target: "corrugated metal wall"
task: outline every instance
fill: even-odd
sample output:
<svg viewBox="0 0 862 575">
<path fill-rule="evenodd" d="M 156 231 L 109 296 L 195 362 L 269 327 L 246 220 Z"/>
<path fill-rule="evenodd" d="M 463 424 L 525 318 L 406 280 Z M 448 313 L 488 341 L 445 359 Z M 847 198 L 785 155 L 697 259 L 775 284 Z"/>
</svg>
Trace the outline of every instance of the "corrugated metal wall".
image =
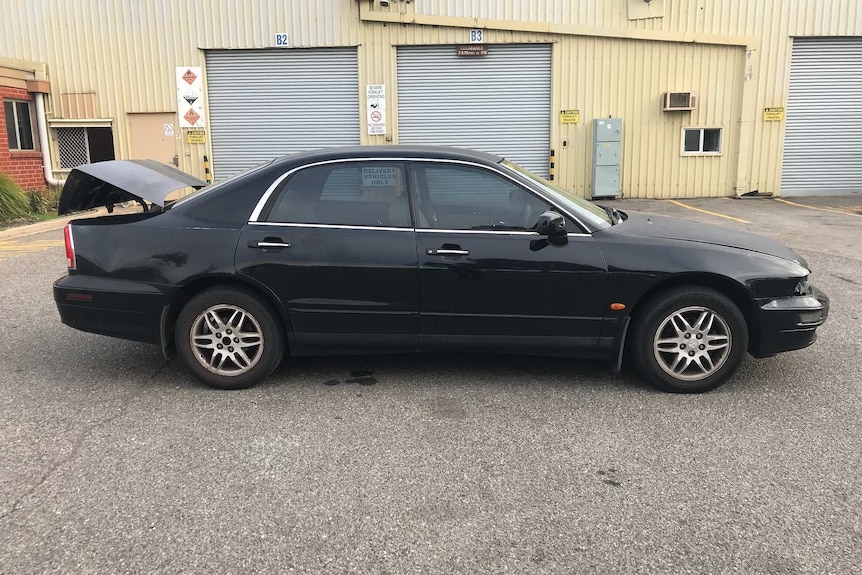
<svg viewBox="0 0 862 575">
<path fill-rule="evenodd" d="M 73 109 L 63 109 L 64 94 L 94 94 L 94 113 L 101 118 L 112 118 L 118 158 L 129 157 L 130 135 L 126 115 L 131 112 L 176 112 L 175 66 L 205 66 L 204 49 L 271 48 L 276 33 L 288 33 L 290 47 L 355 46 L 359 44 L 358 3 L 354 0 L 217 0 L 202 2 L 195 0 L 77 0 L 73 2 L 52 0 L 0 0 L 1 24 L 0 55 L 47 63 L 52 93 L 47 103 L 53 118 L 75 117 Z M 190 145 L 180 136 L 180 168 L 199 176 L 204 177 L 203 156 L 208 153 L 209 145 Z"/>
<path fill-rule="evenodd" d="M 50 102 L 55 117 L 65 117 L 62 95 L 94 93 L 95 114 L 113 118 L 119 158 L 129 153 L 127 113 L 176 111 L 174 66 L 205 66 L 202 49 L 271 48 L 275 33 L 288 33 L 291 47 L 358 46 L 360 95 L 367 83 L 386 83 L 388 132 L 397 136 L 396 45 L 466 42 L 464 24 L 442 23 L 447 18 L 509 19 L 509 30 L 487 30 L 487 42 L 553 42 L 554 76 L 550 147 L 558 151 L 558 182 L 584 192 L 590 171 L 588 119 L 608 114 L 624 117 L 623 185 L 626 196 L 729 195 L 738 184 L 741 190 L 778 191 L 780 183 L 785 122 L 763 122 L 762 108 L 786 106 L 792 36 L 862 36 L 862 0 L 663 0 L 664 17 L 629 21 L 629 0 L 422 0 L 391 3 L 390 8 L 355 0 L 169 0 L 111 1 L 1 0 L 0 55 L 46 63 L 52 87 Z M 724 154 L 717 158 L 680 158 L 674 151 L 679 130 L 688 121 L 699 124 L 719 122 L 726 129 Z M 659 93 L 676 89 L 699 90 L 702 102 L 690 118 L 658 112 Z M 181 167 L 201 176 L 204 147 L 181 143 Z M 581 109 L 582 124 L 561 126 L 556 116 L 561 108 Z M 391 17 L 390 23 L 360 21 L 360 8 Z M 364 101 L 360 99 L 363 143 L 385 143 L 385 137 L 365 135 Z M 440 25 L 409 25 L 414 14 L 428 24 L 439 17 Z"/>
<path fill-rule="evenodd" d="M 562 71 L 557 92 L 559 109 L 579 109 L 582 123 L 560 125 L 557 148 L 558 172 L 561 180 L 581 195 L 589 196 L 592 131 L 591 119 L 617 116 L 623 119 L 621 188 L 625 197 L 690 197 L 731 195 L 736 175 L 736 156 L 741 100 L 742 71 L 745 54 L 744 48 L 611 39 L 578 38 L 558 45 L 555 62 Z M 721 156 L 681 157 L 682 127 L 723 127 L 724 152 Z M 662 112 L 661 95 L 667 91 L 694 92 L 699 99 L 695 111 Z M 595 78 L 590 82 L 583 82 L 580 78 Z"/>
</svg>

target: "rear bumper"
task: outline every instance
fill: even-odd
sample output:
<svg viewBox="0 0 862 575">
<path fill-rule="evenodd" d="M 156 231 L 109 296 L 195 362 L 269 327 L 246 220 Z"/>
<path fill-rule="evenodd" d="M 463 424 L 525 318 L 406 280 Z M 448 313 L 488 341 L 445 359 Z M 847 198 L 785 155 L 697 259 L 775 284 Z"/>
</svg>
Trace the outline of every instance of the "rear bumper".
<svg viewBox="0 0 862 575">
<path fill-rule="evenodd" d="M 161 313 L 165 297 L 163 293 L 151 285 L 115 279 L 73 275 L 69 275 L 56 280 L 53 286 L 54 298 L 62 323 L 82 331 L 149 343 L 160 343 L 159 333 Z"/>
<path fill-rule="evenodd" d="M 779 353 L 808 347 L 816 341 L 816 331 L 828 318 L 830 301 L 826 295 L 815 287 L 810 295 L 776 299 L 762 302 L 759 308 L 759 317 L 760 335 L 758 344 L 750 353 L 756 357 L 767 357 Z"/>
</svg>

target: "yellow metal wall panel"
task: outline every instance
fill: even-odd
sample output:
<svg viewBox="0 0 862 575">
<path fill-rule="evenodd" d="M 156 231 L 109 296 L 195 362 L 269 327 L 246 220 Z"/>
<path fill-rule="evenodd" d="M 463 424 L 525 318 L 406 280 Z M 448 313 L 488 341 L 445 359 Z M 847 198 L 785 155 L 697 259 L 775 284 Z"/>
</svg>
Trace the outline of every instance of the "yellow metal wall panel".
<svg viewBox="0 0 862 575">
<path fill-rule="evenodd" d="M 0 0 L 0 11 L 3 15 L 3 32 L 0 36 L 0 53 L 5 57 L 22 58 L 48 64 L 52 91 L 47 104 L 52 118 L 74 118 L 83 112 L 76 99 L 63 99 L 62 94 L 94 93 L 95 109 L 86 109 L 98 118 L 112 118 L 117 158 L 130 157 L 131 152 L 128 113 L 176 112 L 175 68 L 181 66 L 204 66 L 203 48 L 272 48 L 275 33 L 288 33 L 290 47 L 354 46 L 359 43 L 360 31 L 357 2 L 353 0 L 221 0 L 204 2 L 193 0 L 77 0 L 73 2 L 54 0 Z M 177 128 L 181 168 L 202 177 L 204 156 L 209 146 L 188 144 Z"/>
<path fill-rule="evenodd" d="M 721 196 L 730 194 L 735 174 L 734 138 L 740 112 L 738 104 L 744 55 L 743 48 L 694 45 L 677 46 L 659 42 L 575 38 L 558 43 L 555 61 L 558 73 L 560 109 L 576 109 L 580 110 L 581 124 L 559 126 L 558 167 L 562 182 L 581 195 L 589 196 L 591 156 L 591 119 L 620 116 L 623 120 L 623 157 L 621 186 L 625 197 Z M 681 133 L 685 126 L 696 127 L 716 127 L 724 129 L 724 152 L 721 156 L 703 157 L 681 157 Z M 669 91 L 691 91 L 698 95 L 697 109 L 690 112 L 662 112 L 661 95 Z"/>
<path fill-rule="evenodd" d="M 47 108 L 55 119 L 81 114 L 81 106 L 63 105 L 63 94 L 94 93 L 94 114 L 112 119 L 118 157 L 128 157 L 130 150 L 127 113 L 175 112 L 175 66 L 204 66 L 203 49 L 271 48 L 275 33 L 288 33 L 290 48 L 358 45 L 360 105 L 363 143 L 385 143 L 387 136 L 366 136 L 364 91 L 367 83 L 385 83 L 387 91 L 387 131 L 397 141 L 396 45 L 465 43 L 469 26 L 451 24 L 452 17 L 511 21 L 505 29 L 487 29 L 486 42 L 552 42 L 554 65 L 550 148 L 557 150 L 557 182 L 587 195 L 589 180 L 589 120 L 610 114 L 624 118 L 623 192 L 630 197 L 725 195 L 752 190 L 779 191 L 785 122 L 762 122 L 762 108 L 786 106 L 793 36 L 862 35 L 862 0 L 665 0 L 664 17 L 629 21 L 626 0 L 417 0 L 380 7 L 378 2 L 347 0 L 0 0 L 0 55 L 46 64 L 51 87 Z M 721 157 L 697 158 L 679 156 L 682 125 L 720 126 L 725 129 L 724 151 Z M 662 113 L 659 104 L 660 93 L 670 90 L 697 90 L 700 101 L 695 112 Z M 203 156 L 208 146 L 188 144 L 180 140 L 181 168 L 203 176 Z M 582 123 L 559 125 L 559 109 L 580 109 Z M 360 8 L 394 17 L 390 23 L 359 20 Z M 413 15 L 451 20 L 440 26 L 405 24 Z M 554 33 L 519 30 L 536 29 L 548 23 L 564 27 Z M 624 38 L 648 32 L 653 41 Z M 564 26 L 589 27 L 586 36 Z"/>
</svg>

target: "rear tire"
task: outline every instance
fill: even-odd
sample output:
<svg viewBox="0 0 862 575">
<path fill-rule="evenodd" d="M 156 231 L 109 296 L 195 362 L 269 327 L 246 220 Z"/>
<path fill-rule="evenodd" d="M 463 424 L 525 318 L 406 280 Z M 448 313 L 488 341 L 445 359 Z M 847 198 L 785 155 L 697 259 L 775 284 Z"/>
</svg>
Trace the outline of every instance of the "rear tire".
<svg viewBox="0 0 862 575">
<path fill-rule="evenodd" d="M 283 331 L 276 312 L 265 302 L 249 291 L 238 288 L 216 287 L 201 292 L 188 301 L 181 311 L 177 319 L 174 337 L 178 353 L 191 372 L 200 380 L 209 386 L 219 389 L 232 390 L 248 388 L 260 382 L 272 373 L 279 364 L 284 354 L 284 340 Z"/>
<path fill-rule="evenodd" d="M 684 287 L 661 292 L 643 303 L 644 308 L 636 319 L 629 344 L 632 350 L 635 367 L 642 376 L 659 389 L 676 393 L 703 393 L 716 388 L 728 380 L 737 370 L 748 348 L 748 328 L 743 314 L 731 300 L 715 290 L 699 287 Z"/>
</svg>

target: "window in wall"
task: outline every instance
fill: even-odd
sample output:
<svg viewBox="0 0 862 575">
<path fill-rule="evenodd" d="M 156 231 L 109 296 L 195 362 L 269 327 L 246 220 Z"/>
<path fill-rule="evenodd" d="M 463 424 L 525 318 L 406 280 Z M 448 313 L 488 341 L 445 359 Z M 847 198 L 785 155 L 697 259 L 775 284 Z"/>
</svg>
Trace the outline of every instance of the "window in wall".
<svg viewBox="0 0 862 575">
<path fill-rule="evenodd" d="M 83 127 L 77 126 L 56 128 L 57 139 L 60 163 L 60 169 L 69 170 L 83 164 L 114 159 L 114 145 L 111 127 Z"/>
<path fill-rule="evenodd" d="M 517 184 L 486 169 L 455 165 L 424 165 L 417 163 L 415 167 L 416 187 L 419 197 L 416 207 L 419 227 L 426 228 L 464 230 L 502 230 L 525 231 L 533 228 L 541 213 L 550 209 L 549 205 Z"/>
<path fill-rule="evenodd" d="M 411 227 L 404 166 L 401 162 L 357 162 L 313 167 L 301 170 L 287 180 L 275 201 L 267 218 L 269 222 L 345 225 L 379 227 Z"/>
<path fill-rule="evenodd" d="M 8 100 L 4 100 L 4 107 L 5 119 L 9 148 L 11 150 L 35 150 L 35 145 L 33 135 L 31 105 L 30 101 Z"/>
<path fill-rule="evenodd" d="M 721 153 L 722 133 L 722 128 L 683 128 L 682 155 L 717 155 Z"/>
</svg>

